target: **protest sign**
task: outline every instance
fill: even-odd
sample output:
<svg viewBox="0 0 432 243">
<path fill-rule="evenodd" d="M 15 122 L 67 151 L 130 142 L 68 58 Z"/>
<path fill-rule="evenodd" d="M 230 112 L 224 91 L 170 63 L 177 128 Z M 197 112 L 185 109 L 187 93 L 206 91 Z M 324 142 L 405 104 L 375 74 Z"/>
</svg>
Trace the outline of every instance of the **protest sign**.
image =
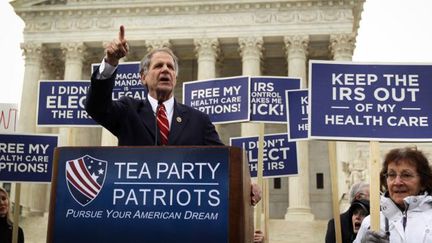
<svg viewBox="0 0 432 243">
<path fill-rule="evenodd" d="M 183 82 L 183 103 L 209 115 L 210 119 L 213 123 L 218 124 L 249 121 L 250 116 L 249 81 L 249 77 L 232 77 L 230 78 L 225 78 L 187 82 Z"/>
<path fill-rule="evenodd" d="M 142 85 L 139 72 L 140 70 L 140 62 L 124 62 L 117 65 L 117 70 L 115 74 L 114 86 L 112 94 L 112 100 L 117 100 L 124 96 L 126 96 L 141 100 L 146 100 L 147 96 L 147 92 L 146 87 Z M 92 64 L 92 73 L 98 68 L 100 64 Z"/>
<path fill-rule="evenodd" d="M 299 141 L 308 139 L 308 91 L 309 90 L 305 89 L 297 90 L 290 90 L 286 91 L 286 95 L 287 119 L 287 125 L 288 137 L 289 141 Z"/>
<path fill-rule="evenodd" d="M 60 126 L 69 127 L 87 127 L 100 126 L 85 112 L 85 102 L 87 93 L 90 85 L 90 81 L 84 80 L 57 80 L 47 81 L 43 80 L 39 82 L 39 87 L 37 119 L 37 126 L 43 126 L 56 127 Z M 112 100 L 117 100 L 124 96 L 128 96 L 137 99 L 146 100 L 146 88 L 141 84 L 139 72 L 139 62 L 130 62 L 128 63 L 120 63 L 117 68 L 112 95 L 111 96 Z M 92 71 L 96 70 L 100 64 L 92 64 Z"/>
<path fill-rule="evenodd" d="M 0 103 L 0 133 L 11 133 L 16 131 L 17 124 L 18 120 L 18 108 L 17 104 L 4 103 Z"/>
<path fill-rule="evenodd" d="M 200 242 L 216 243 L 227 242 L 228 230 L 228 219 L 229 153 L 227 147 L 209 148 L 167 148 L 163 147 L 135 148 L 118 147 L 114 148 L 100 147 L 102 148 L 61 148 L 56 151 L 55 174 L 52 199 L 53 209 L 50 214 L 49 227 L 49 242 L 54 243 L 78 242 L 82 243 L 103 242 Z M 121 225 L 121 235 L 117 232 Z"/>
<path fill-rule="evenodd" d="M 53 157 L 54 148 L 57 146 L 58 141 L 58 137 L 53 135 L 37 135 L 15 134 L 0 134 L 0 181 L 19 182 L 51 182 L 51 177 Z"/>
<path fill-rule="evenodd" d="M 365 64 L 345 62 L 310 61 L 310 88 L 309 99 L 311 110 L 309 121 L 309 138 L 341 140 L 414 141 L 432 141 L 431 117 L 432 113 L 432 97 L 429 93 L 432 89 L 432 64 Z"/>
<path fill-rule="evenodd" d="M 299 78 L 279 77 L 263 76 L 261 77 L 251 77 L 251 115 L 250 120 L 255 122 L 276 123 L 286 123 L 286 109 L 285 107 L 286 103 L 285 90 L 299 89 L 301 80 Z"/>
<path fill-rule="evenodd" d="M 280 177 L 292 175 L 297 175 L 298 173 L 297 150 L 295 142 L 288 142 L 288 137 L 286 133 L 280 134 L 270 134 L 264 136 L 263 175 L 264 178 L 275 177 Z M 239 147 L 245 150 L 248 158 L 251 177 L 257 177 L 258 159 L 258 136 L 252 136 L 250 137 L 240 137 L 230 138 L 230 145 L 232 146 Z"/>
<path fill-rule="evenodd" d="M 89 116 L 85 110 L 85 104 L 86 96 L 90 83 L 89 81 L 64 81 L 60 80 L 54 81 L 44 81 L 39 81 L 39 86 L 37 120 L 37 126 L 97 126 L 96 122 Z"/>
</svg>

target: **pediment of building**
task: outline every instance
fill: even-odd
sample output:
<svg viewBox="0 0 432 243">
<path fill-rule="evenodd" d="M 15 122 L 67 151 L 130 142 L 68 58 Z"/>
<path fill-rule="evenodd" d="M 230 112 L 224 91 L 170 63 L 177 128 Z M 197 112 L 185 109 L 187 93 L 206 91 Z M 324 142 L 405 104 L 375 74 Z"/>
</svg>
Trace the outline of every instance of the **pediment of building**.
<svg viewBox="0 0 432 243">
<path fill-rule="evenodd" d="M 117 30 L 120 25 L 126 26 L 130 34 L 128 39 L 136 39 L 166 38 L 174 36 L 178 38 L 193 38 L 195 32 L 198 37 L 205 34 L 209 37 L 224 37 L 228 38 L 256 33 L 260 33 L 265 36 L 275 36 L 281 33 L 311 33 L 319 35 L 334 31 L 349 33 L 356 29 L 364 0 L 294 0 L 290 1 L 274 0 L 242 0 L 233 2 L 225 0 L 216 1 L 204 0 L 187 1 L 183 0 L 152 1 L 132 0 L 119 1 L 109 0 L 17 0 L 13 2 L 16 13 L 26 22 L 25 33 L 26 39 L 39 39 L 50 42 L 50 37 L 52 42 L 72 39 L 88 41 L 113 38 L 103 37 L 104 34 Z"/>
</svg>

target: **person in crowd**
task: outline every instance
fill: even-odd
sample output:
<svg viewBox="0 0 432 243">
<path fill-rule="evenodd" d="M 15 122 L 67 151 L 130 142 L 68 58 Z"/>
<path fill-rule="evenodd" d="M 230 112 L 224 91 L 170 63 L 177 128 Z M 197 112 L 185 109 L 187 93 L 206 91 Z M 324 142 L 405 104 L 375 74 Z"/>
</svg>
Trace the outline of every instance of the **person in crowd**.
<svg viewBox="0 0 432 243">
<path fill-rule="evenodd" d="M 10 202 L 8 193 L 4 188 L 0 187 L 0 243 L 12 243 L 12 238 L 13 224 L 10 218 Z M 18 229 L 18 243 L 24 243 L 24 234 L 23 230 L 20 226 Z"/>
<path fill-rule="evenodd" d="M 141 62 L 141 81 L 148 90 L 147 100 L 139 100 L 124 96 L 116 102 L 111 99 L 117 67 L 120 59 L 128 54 L 129 48 L 126 40 L 124 27 L 120 26 L 119 38 L 114 40 L 106 46 L 104 58 L 99 68 L 92 75 L 90 88 L 87 95 L 86 110 L 92 118 L 115 135 L 118 139 L 118 144 L 125 146 L 166 145 L 223 145 L 216 131 L 207 114 L 177 102 L 174 96 L 174 90 L 177 82 L 178 68 L 178 59 L 169 48 L 159 48 L 148 53 Z M 257 184 L 251 183 L 251 204 L 255 205 L 260 201 L 262 192 Z M 160 126 L 159 115 L 161 106 L 165 107 L 163 112 L 166 122 Z M 254 235 L 255 242 L 264 237 L 260 231 Z M 166 131 L 165 135 L 162 130 Z"/>
<path fill-rule="evenodd" d="M 351 243 L 353 240 L 353 231 L 352 218 L 350 214 L 350 209 L 340 215 L 341 228 L 342 238 L 342 243 Z M 356 200 L 364 199 L 369 200 L 369 184 L 364 182 L 359 182 L 352 185 L 350 192 L 350 206 Z M 327 230 L 325 239 L 325 243 L 336 243 L 335 226 L 334 219 L 330 219 L 327 226 Z"/>
<path fill-rule="evenodd" d="M 362 222 L 366 216 L 368 216 L 370 212 L 369 200 L 363 199 L 357 199 L 352 202 L 352 203 L 348 211 L 351 219 L 351 230 L 352 228 L 351 234 L 351 238 L 350 242 L 353 242 L 355 239 Z"/>
<path fill-rule="evenodd" d="M 97 122 L 107 129 L 118 138 L 118 145 L 127 146 L 164 145 L 224 145 L 209 118 L 207 114 L 177 102 L 174 96 L 174 91 L 177 81 L 177 77 L 179 70 L 178 59 L 169 48 L 159 48 L 148 53 L 141 62 L 141 81 L 148 91 L 147 99 L 140 100 L 125 96 L 116 101 L 111 100 L 118 63 L 120 59 L 128 54 L 129 47 L 125 37 L 125 26 L 120 26 L 118 38 L 109 43 L 105 49 L 105 55 L 98 69 L 93 72 L 90 87 L 87 94 L 85 108 L 89 115 Z M 255 205 L 260 201 L 262 192 L 257 184 L 251 183 L 251 204 Z"/>
<path fill-rule="evenodd" d="M 370 215 L 364 219 L 354 242 L 359 243 L 371 242 L 382 243 L 394 243 L 405 242 L 421 243 L 432 242 L 432 199 L 431 195 L 432 189 L 432 171 L 428 160 L 423 153 L 415 148 L 397 148 L 390 151 L 385 157 L 380 175 L 382 193 L 380 203 L 381 208 L 380 217 L 380 231 L 372 231 L 370 228 Z"/>
<path fill-rule="evenodd" d="M 121 25 L 119 36 L 106 47 L 105 56 L 98 70 L 94 72 L 91 78 L 91 85 L 87 96 L 86 109 L 93 119 L 107 129 L 117 137 L 119 145 L 135 146 L 152 145 L 223 145 L 216 131 L 207 114 L 177 102 L 174 96 L 174 90 L 177 82 L 178 66 L 178 59 L 169 48 L 162 48 L 156 49 L 147 54 L 142 62 L 141 73 L 141 81 L 148 91 L 147 100 L 140 100 L 124 96 L 116 102 L 111 99 L 117 67 L 119 60 L 128 53 L 129 47 L 124 35 L 124 27 Z M 167 120 L 168 124 L 164 124 L 164 128 L 159 127 L 159 122 L 154 117 L 163 111 L 157 110 L 163 106 L 164 121 Z M 158 131 L 164 130 L 167 134 Z"/>
</svg>

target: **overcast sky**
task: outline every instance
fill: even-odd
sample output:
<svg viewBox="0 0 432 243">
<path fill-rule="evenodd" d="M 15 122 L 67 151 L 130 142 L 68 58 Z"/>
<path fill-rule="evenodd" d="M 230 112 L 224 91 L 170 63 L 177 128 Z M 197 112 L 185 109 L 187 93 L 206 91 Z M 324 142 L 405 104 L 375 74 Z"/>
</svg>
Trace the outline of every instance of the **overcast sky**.
<svg viewBox="0 0 432 243">
<path fill-rule="evenodd" d="M 364 5 L 364 9 L 356 44 L 353 61 L 366 62 L 415 62 L 432 63 L 432 29 L 429 24 L 432 23 L 432 0 L 367 0 Z M 0 38 L 0 45 L 2 48 L 2 58 L 0 58 L 0 103 L 19 103 L 21 98 L 22 83 L 24 71 L 24 62 L 21 53 L 20 44 L 23 40 L 22 33 L 24 25 L 23 21 L 14 13 L 12 7 L 4 0 L 0 0 L 0 28 L 4 32 Z"/>
</svg>

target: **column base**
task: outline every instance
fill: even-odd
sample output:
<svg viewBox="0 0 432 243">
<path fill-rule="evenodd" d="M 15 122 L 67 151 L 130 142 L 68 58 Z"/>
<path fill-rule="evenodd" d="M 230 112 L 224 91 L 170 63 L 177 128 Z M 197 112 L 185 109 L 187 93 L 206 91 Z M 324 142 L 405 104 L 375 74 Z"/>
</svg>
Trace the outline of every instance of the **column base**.
<svg viewBox="0 0 432 243">
<path fill-rule="evenodd" d="M 43 217 L 48 216 L 48 212 L 36 210 L 33 210 L 29 208 L 24 208 L 26 209 L 22 210 L 22 216 L 25 217 Z"/>
<path fill-rule="evenodd" d="M 285 220 L 290 221 L 312 221 L 314 220 L 314 216 L 311 212 L 310 208 L 288 208 L 287 212 L 285 215 Z"/>
</svg>

